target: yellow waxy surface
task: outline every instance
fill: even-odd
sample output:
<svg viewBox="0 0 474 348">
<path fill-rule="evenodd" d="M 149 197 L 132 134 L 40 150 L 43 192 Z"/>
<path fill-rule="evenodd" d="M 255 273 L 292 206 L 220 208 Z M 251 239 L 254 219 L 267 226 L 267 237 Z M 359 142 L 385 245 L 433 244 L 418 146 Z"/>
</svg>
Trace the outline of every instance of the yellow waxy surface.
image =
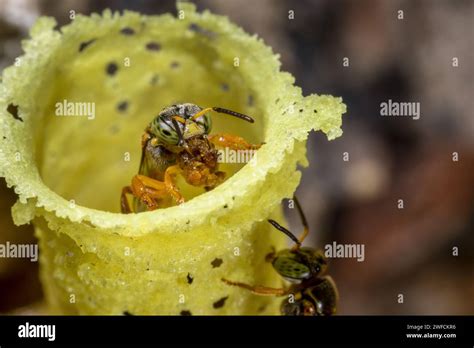
<svg viewBox="0 0 474 348">
<path fill-rule="evenodd" d="M 244 32 L 225 17 L 196 12 L 193 4 L 178 4 L 185 18 L 179 19 L 170 15 L 144 16 L 131 12 L 121 15 L 107 11 L 101 15 L 79 16 L 70 24 L 55 32 L 53 19 L 41 18 L 31 31 L 31 38 L 23 43 L 25 53 L 17 65 L 4 70 L 0 87 L 0 174 L 20 197 L 12 212 L 17 225 L 33 221 L 40 243 L 42 280 L 52 313 L 76 314 L 179 314 L 183 311 L 195 314 L 277 314 L 281 299 L 261 297 L 220 282 L 221 277 L 256 284 L 278 287 L 283 283 L 264 258 L 272 247 L 282 248 L 287 241 L 265 221 L 270 217 L 283 222 L 280 205 L 283 198 L 292 196 L 300 180 L 297 164 L 306 165 L 305 148 L 308 131 L 321 129 L 331 139 L 341 135 L 341 117 L 346 108 L 339 97 L 313 95 L 304 97 L 289 73 L 281 72 L 278 57 L 259 39 Z M 223 164 L 222 168 L 230 178 L 210 193 L 183 186 L 188 201 L 180 206 L 137 214 L 119 215 L 120 191 L 137 171 L 140 158 L 140 137 L 145 127 L 162 108 L 177 102 L 191 102 L 203 106 L 221 106 L 251 115 L 257 121 L 252 125 L 225 115 L 213 114 L 213 132 L 226 132 L 239 135 L 254 143 L 265 142 L 252 162 L 245 165 Z M 95 116 L 56 116 L 57 104 L 65 101 L 94 103 Z M 18 105 L 20 121 L 12 117 L 6 108 L 11 104 Z M 120 33 L 123 28 L 133 28 L 133 36 Z M 107 73 L 110 63 L 118 67 L 113 75 Z M 128 103 L 125 111 L 118 110 L 118 105 L 124 101 Z M 79 52 L 80 43 L 88 43 L 87 47 Z"/>
</svg>

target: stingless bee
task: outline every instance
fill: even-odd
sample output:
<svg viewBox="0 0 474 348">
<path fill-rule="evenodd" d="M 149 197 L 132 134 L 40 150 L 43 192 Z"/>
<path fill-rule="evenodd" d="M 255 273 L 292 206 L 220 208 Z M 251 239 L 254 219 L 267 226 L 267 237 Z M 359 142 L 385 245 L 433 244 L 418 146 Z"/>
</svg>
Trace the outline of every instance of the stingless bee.
<svg viewBox="0 0 474 348">
<path fill-rule="evenodd" d="M 219 107 L 203 108 L 191 103 L 171 105 L 163 109 L 146 128 L 141 140 L 142 154 L 138 174 L 133 177 L 130 186 L 126 186 L 122 189 L 121 200 L 121 213 L 128 213 L 132 212 L 127 196 L 129 194 L 133 195 L 133 211 L 155 210 L 171 199 L 178 204 L 184 203 L 184 199 L 175 183 L 177 174 L 181 174 L 189 185 L 203 187 L 207 190 L 211 190 L 224 181 L 225 173 L 218 170 L 218 152 L 215 147 L 227 147 L 233 150 L 256 150 L 261 146 L 250 144 L 241 137 L 228 134 L 219 134 L 209 135 L 212 125 L 212 120 L 208 113 L 212 111 L 233 116 L 251 123 L 255 122 L 251 117 L 237 112 Z"/>
<path fill-rule="evenodd" d="M 288 296 L 282 303 L 280 309 L 282 315 L 311 316 L 332 315 L 336 313 L 338 298 L 338 292 L 334 280 L 328 275 L 324 275 L 328 263 L 322 251 L 307 247 L 301 246 L 309 231 L 307 221 L 298 200 L 294 197 L 295 203 L 304 227 L 302 235 L 298 238 L 288 230 L 273 220 L 268 220 L 274 227 L 288 236 L 296 244 L 293 248 L 271 253 L 267 255 L 266 259 L 281 276 L 294 284 L 286 288 L 273 288 L 262 286 L 254 286 L 243 283 L 222 279 L 228 285 L 241 287 L 258 295 L 271 296 Z"/>
</svg>

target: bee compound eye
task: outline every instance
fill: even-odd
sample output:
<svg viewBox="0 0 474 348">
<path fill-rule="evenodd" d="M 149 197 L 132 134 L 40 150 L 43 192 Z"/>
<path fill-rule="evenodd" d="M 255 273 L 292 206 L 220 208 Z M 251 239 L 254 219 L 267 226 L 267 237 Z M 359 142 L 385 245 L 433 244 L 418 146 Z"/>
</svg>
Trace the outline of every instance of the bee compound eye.
<svg viewBox="0 0 474 348">
<path fill-rule="evenodd" d="M 212 120 L 210 116 L 206 114 L 202 115 L 204 116 L 199 117 L 196 121 L 201 127 L 203 127 L 206 133 L 209 134 L 212 128 Z"/>
<path fill-rule="evenodd" d="M 157 135 L 160 140 L 167 144 L 174 145 L 178 143 L 179 142 L 179 138 L 177 132 L 168 124 L 164 121 L 162 120 L 157 123 Z"/>
</svg>

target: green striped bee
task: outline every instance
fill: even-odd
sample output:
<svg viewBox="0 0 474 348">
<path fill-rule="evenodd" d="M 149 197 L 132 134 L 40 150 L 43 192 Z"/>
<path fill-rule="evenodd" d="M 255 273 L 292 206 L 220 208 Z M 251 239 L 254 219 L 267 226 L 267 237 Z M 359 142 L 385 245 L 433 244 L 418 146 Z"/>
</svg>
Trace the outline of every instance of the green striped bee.
<svg viewBox="0 0 474 348">
<path fill-rule="evenodd" d="M 292 248 L 270 253 L 265 259 L 270 262 L 277 273 L 293 285 L 286 288 L 271 288 L 263 286 L 253 286 L 243 283 L 222 279 L 226 284 L 243 288 L 258 295 L 271 296 L 287 296 L 280 306 L 281 315 L 312 316 L 332 315 L 336 313 L 339 294 L 335 282 L 329 275 L 325 275 L 328 263 L 322 251 L 311 248 L 301 246 L 309 231 L 308 224 L 298 200 L 294 197 L 297 208 L 304 227 L 302 235 L 298 238 L 291 232 L 273 220 L 267 221 L 280 231 L 286 234 L 296 245 Z"/>
<path fill-rule="evenodd" d="M 123 187 L 120 200 L 122 213 L 138 212 L 148 210 L 154 210 L 174 203 L 181 204 L 185 201 L 176 183 L 176 176 L 181 175 L 189 185 L 202 187 L 206 190 L 211 190 L 224 181 L 226 173 L 219 170 L 218 155 L 217 147 L 235 150 L 258 149 L 261 145 L 250 144 L 239 136 L 225 133 L 211 134 L 212 122 L 209 112 L 215 112 L 232 116 L 250 123 L 255 122 L 251 117 L 231 110 L 219 107 L 202 108 L 195 104 L 189 103 L 182 103 L 166 107 L 147 125 L 141 141 L 142 153 L 138 174 L 134 175 L 130 185 Z M 127 195 L 133 196 L 133 205 L 128 201 Z"/>
</svg>

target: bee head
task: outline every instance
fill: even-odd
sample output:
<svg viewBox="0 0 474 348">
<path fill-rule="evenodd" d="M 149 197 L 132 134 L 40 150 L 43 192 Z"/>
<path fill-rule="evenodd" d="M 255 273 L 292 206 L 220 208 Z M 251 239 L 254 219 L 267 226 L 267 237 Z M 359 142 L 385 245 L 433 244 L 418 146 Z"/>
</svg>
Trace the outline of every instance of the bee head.
<svg viewBox="0 0 474 348">
<path fill-rule="evenodd" d="M 311 248 L 301 247 L 295 251 L 288 249 L 284 249 L 277 253 L 272 263 L 273 267 L 281 276 L 290 281 L 297 282 L 319 276 L 325 272 L 327 267 L 327 262 L 323 254 L 320 250 L 315 250 Z"/>
<path fill-rule="evenodd" d="M 189 139 L 196 136 L 208 135 L 212 127 L 212 123 L 210 115 L 203 113 L 198 115 L 202 110 L 199 106 L 189 103 L 183 104 L 176 104 L 162 110 L 151 123 L 149 128 L 151 133 L 162 143 L 166 145 L 173 145 L 182 146 Z"/>
</svg>

